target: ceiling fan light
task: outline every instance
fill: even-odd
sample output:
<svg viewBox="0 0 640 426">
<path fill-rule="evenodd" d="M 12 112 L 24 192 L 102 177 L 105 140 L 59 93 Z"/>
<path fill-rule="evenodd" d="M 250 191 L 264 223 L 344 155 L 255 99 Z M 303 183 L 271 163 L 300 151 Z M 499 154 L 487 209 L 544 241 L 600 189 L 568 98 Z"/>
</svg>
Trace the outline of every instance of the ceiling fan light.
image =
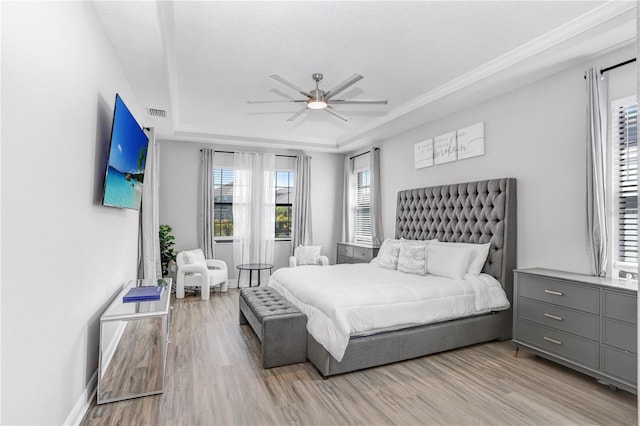
<svg viewBox="0 0 640 426">
<path fill-rule="evenodd" d="M 312 98 L 307 101 L 307 107 L 310 109 L 318 110 L 327 108 L 328 104 L 324 98 Z"/>
</svg>

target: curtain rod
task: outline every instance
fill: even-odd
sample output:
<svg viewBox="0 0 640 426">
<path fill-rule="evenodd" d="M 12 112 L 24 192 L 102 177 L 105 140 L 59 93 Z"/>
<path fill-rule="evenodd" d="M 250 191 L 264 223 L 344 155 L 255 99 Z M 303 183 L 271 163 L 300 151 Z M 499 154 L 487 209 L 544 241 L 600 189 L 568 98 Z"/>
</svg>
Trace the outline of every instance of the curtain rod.
<svg viewBox="0 0 640 426">
<path fill-rule="evenodd" d="M 293 155 L 275 154 L 275 156 L 280 157 L 293 158 L 297 158 L 297 156 Z M 235 154 L 235 152 L 231 151 L 226 151 L 214 150 L 215 153 L 220 153 Z M 202 149 L 200 149 L 200 152 L 202 152 Z"/>
<path fill-rule="evenodd" d="M 628 64 L 636 61 L 636 58 L 632 58 L 632 59 L 627 60 L 611 66 L 604 68 L 603 67 L 600 71 L 600 74 L 604 74 L 606 72 L 614 69 Z"/>
<path fill-rule="evenodd" d="M 371 148 L 370 150 L 366 151 L 354 156 L 350 157 L 350 160 L 354 159 L 363 155 L 367 154 L 371 152 Z M 380 149 L 376 147 L 375 150 L 379 150 Z"/>
</svg>

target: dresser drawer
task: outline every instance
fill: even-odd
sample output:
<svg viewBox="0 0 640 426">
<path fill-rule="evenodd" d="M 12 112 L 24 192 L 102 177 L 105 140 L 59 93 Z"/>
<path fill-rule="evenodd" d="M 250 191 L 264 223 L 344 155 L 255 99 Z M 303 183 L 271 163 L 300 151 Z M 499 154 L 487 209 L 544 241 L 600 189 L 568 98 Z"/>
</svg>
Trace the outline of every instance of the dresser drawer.
<svg viewBox="0 0 640 426">
<path fill-rule="evenodd" d="M 353 248 L 353 257 L 356 262 L 367 262 L 371 260 L 372 258 L 372 250 L 371 248 L 355 246 Z"/>
<path fill-rule="evenodd" d="M 634 385 L 637 383 L 637 355 L 603 345 L 602 362 L 602 370 L 605 372 L 623 379 L 628 382 Z"/>
<path fill-rule="evenodd" d="M 594 340 L 599 340 L 599 325 L 600 321 L 598 316 L 579 311 L 572 310 L 555 305 L 521 297 L 517 300 L 518 306 L 518 317 L 523 318 L 550 327 L 575 334 Z"/>
<path fill-rule="evenodd" d="M 532 323 L 525 320 L 517 320 L 517 335 L 516 340 L 526 343 L 538 348 L 582 364 L 590 368 L 597 369 L 599 366 L 599 343 L 557 330 Z"/>
<path fill-rule="evenodd" d="M 353 246 L 350 245 L 338 244 L 337 249 L 337 254 L 340 255 L 348 257 L 352 257 L 353 255 Z"/>
<path fill-rule="evenodd" d="M 637 329 L 635 325 L 622 322 L 611 319 L 605 318 L 603 324 L 603 342 L 608 345 L 614 346 L 621 349 L 635 353 L 637 353 Z"/>
<path fill-rule="evenodd" d="M 344 264 L 353 263 L 353 258 L 338 254 L 337 257 L 337 264 Z"/>
<path fill-rule="evenodd" d="M 552 279 L 523 275 L 518 275 L 518 281 L 519 296 L 525 297 L 562 306 L 597 314 L 600 312 L 599 305 L 600 294 L 599 290 L 594 288 L 583 286 L 574 285 Z"/>
<path fill-rule="evenodd" d="M 628 322 L 633 324 L 637 324 L 637 296 L 629 294 L 609 291 L 603 291 L 604 303 L 604 316 Z"/>
</svg>

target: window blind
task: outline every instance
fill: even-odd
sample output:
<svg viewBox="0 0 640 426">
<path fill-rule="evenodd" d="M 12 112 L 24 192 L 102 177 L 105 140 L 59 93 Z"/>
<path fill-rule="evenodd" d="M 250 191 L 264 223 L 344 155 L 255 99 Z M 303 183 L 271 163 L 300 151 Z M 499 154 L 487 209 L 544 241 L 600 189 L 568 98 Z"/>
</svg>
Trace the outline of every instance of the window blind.
<svg viewBox="0 0 640 426">
<path fill-rule="evenodd" d="M 617 248 L 617 255 L 616 262 L 625 264 L 636 269 L 638 262 L 638 204 L 637 200 L 638 192 L 637 129 L 637 102 L 618 106 L 614 112 L 614 144 L 613 149 L 616 191 L 614 203 L 618 229 L 614 229 Z"/>
<path fill-rule="evenodd" d="M 356 241 L 371 241 L 372 236 L 371 217 L 371 206 L 370 183 L 370 172 L 368 169 L 357 172 L 356 187 L 356 215 L 355 237 Z"/>
</svg>

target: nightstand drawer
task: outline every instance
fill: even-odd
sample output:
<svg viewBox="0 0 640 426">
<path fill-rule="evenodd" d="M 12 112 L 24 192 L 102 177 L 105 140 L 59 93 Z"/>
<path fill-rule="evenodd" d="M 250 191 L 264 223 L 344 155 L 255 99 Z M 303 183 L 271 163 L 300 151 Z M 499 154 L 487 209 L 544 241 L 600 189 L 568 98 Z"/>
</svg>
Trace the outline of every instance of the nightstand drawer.
<svg viewBox="0 0 640 426">
<path fill-rule="evenodd" d="M 519 295 L 524 297 L 584 311 L 596 314 L 600 312 L 599 305 L 600 295 L 597 289 L 582 286 L 574 285 L 552 279 L 536 277 L 524 275 L 519 275 Z"/>
<path fill-rule="evenodd" d="M 599 340 L 599 322 L 600 320 L 598 316 L 565 308 L 555 305 L 524 298 L 520 297 L 517 302 L 519 318 L 523 318 L 543 325 L 579 335 L 590 339 Z"/>
<path fill-rule="evenodd" d="M 344 264 L 353 263 L 353 258 L 338 254 L 337 257 L 337 264 Z"/>
<path fill-rule="evenodd" d="M 637 355 L 606 346 L 603 346 L 602 361 L 602 370 L 605 372 L 621 378 L 635 385 L 637 381 Z"/>
<path fill-rule="evenodd" d="M 604 299 L 604 310 L 603 314 L 607 317 L 625 321 L 633 324 L 637 324 L 637 296 L 623 293 L 604 291 L 603 295 Z"/>
<path fill-rule="evenodd" d="M 611 319 L 605 318 L 603 325 L 603 341 L 604 343 L 630 352 L 637 353 L 637 329 L 635 325 L 622 322 Z"/>
<path fill-rule="evenodd" d="M 353 251 L 354 247 L 349 245 L 338 244 L 337 249 L 337 254 L 340 255 L 350 257 L 354 256 L 353 255 Z"/>
<path fill-rule="evenodd" d="M 599 368 L 599 343 L 567 333 L 522 320 L 518 320 L 517 324 L 518 330 L 518 340 L 532 345 L 541 349 L 582 364 L 588 367 L 595 369 Z"/>
</svg>

